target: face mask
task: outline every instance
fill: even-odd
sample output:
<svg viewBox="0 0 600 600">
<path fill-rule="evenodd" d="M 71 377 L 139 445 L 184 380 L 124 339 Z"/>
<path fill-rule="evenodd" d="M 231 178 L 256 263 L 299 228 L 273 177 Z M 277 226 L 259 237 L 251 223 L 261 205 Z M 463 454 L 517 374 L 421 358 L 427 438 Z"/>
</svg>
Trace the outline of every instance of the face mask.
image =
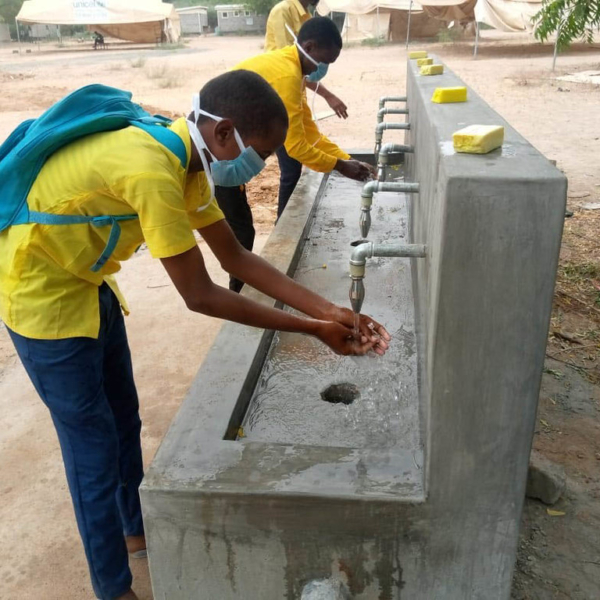
<svg viewBox="0 0 600 600">
<path fill-rule="evenodd" d="M 329 65 L 326 63 L 318 62 L 311 57 L 298 42 L 297 38 L 287 24 L 285 25 L 288 31 L 293 37 L 295 41 L 295 44 L 299 50 L 309 61 L 316 65 L 317 69 L 308 75 L 306 77 L 307 81 L 315 83 L 319 81 L 325 77 L 328 71 Z"/>
<path fill-rule="evenodd" d="M 217 160 L 208 147 L 198 130 L 197 123 L 200 115 L 204 115 L 218 122 L 223 119 L 200 109 L 200 98 L 197 93 L 193 98 L 193 109 L 195 122 L 188 121 L 188 129 L 199 154 L 214 197 L 214 185 L 226 187 L 236 187 L 247 183 L 265 167 L 265 162 L 251 146 L 245 147 L 238 132 L 234 129 L 234 135 L 240 151 L 239 156 L 231 160 Z M 209 167 L 204 151 L 208 151 L 213 160 Z"/>
</svg>

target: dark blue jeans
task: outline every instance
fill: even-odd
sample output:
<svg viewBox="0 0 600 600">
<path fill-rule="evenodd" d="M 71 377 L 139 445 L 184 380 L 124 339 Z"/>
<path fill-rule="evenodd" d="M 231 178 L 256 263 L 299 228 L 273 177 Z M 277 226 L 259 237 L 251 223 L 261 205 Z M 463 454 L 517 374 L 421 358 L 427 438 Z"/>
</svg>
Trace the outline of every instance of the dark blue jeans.
<svg viewBox="0 0 600 600">
<path fill-rule="evenodd" d="M 277 216 L 280 217 L 284 210 L 297 184 L 302 172 L 302 164 L 298 161 L 290 157 L 287 153 L 284 146 L 281 146 L 276 153 L 278 159 L 280 170 L 280 183 L 278 201 L 278 211 Z"/>
<path fill-rule="evenodd" d="M 101 327 L 98 340 L 82 337 L 57 340 L 39 340 L 23 337 L 9 330 L 18 354 L 35 388 L 50 412 L 58 435 L 77 521 L 89 566 L 94 591 L 100 600 L 111 600 L 123 594 L 131 587 L 132 580 L 124 536 L 144 534 L 138 489 L 143 476 L 138 398 L 133 378 L 131 359 L 123 318 L 118 301 L 106 283 L 99 290 Z"/>
<path fill-rule="evenodd" d="M 245 186 L 228 187 L 215 186 L 215 194 L 218 204 L 237 239 L 245 249 L 252 251 L 255 238 L 255 230 L 253 224 L 253 218 L 251 209 L 248 203 Z M 239 293 L 244 286 L 244 282 L 230 275 L 229 285 L 229 289 Z"/>
</svg>

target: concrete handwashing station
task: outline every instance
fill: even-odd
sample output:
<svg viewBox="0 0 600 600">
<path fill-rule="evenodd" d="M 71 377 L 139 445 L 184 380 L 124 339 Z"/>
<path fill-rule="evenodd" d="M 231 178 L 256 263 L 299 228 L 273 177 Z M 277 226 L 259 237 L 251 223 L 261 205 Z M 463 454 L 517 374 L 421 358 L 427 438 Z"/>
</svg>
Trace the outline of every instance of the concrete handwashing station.
<svg viewBox="0 0 600 600">
<path fill-rule="evenodd" d="M 262 254 L 295 279 L 339 303 L 348 303 L 348 286 L 352 283 L 352 303 L 387 325 L 394 341 L 385 357 L 352 359 L 335 356 L 314 339 L 286 333 L 275 334 L 232 324 L 224 325 L 149 469 L 141 490 L 154 595 L 157 600 L 492 600 L 509 598 L 567 194 L 565 177 L 470 89 L 467 102 L 444 104 L 430 102 L 435 88 L 465 86 L 452 72 L 423 77 L 413 60 L 409 61 L 406 98 L 398 99 L 404 118 L 402 144 L 389 146 L 379 139 L 378 158 L 381 180 L 366 187 L 337 176 L 306 172 Z M 472 124 L 504 126 L 504 146 L 484 155 L 455 153 L 452 146 L 452 133 Z M 272 302 L 252 290 L 244 291 L 255 300 Z"/>
</svg>

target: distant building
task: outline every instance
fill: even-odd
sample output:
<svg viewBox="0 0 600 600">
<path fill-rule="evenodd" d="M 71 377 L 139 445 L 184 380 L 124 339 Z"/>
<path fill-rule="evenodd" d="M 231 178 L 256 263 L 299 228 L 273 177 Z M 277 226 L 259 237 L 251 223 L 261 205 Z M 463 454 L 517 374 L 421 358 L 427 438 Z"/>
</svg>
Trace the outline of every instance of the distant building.
<svg viewBox="0 0 600 600">
<path fill-rule="evenodd" d="M 19 27 L 26 30 L 31 40 L 36 40 L 52 38 L 57 40 L 60 39 L 60 25 L 34 23 L 29 24 L 19 24 Z"/>
<path fill-rule="evenodd" d="M 218 20 L 218 26 L 221 33 L 263 32 L 266 26 L 266 16 L 258 15 L 253 11 L 249 10 L 242 4 L 236 4 L 234 5 L 219 5 L 215 6 Z"/>
<path fill-rule="evenodd" d="M 11 40 L 10 32 L 9 27 L 8 25 L 4 23 L 0 23 L 0 43 L 5 42 L 10 42 Z"/>
<path fill-rule="evenodd" d="M 178 14 L 179 14 L 181 26 L 181 33 L 184 35 L 200 35 L 208 31 L 208 8 L 204 6 L 192 6 L 188 7 L 176 9 Z"/>
</svg>

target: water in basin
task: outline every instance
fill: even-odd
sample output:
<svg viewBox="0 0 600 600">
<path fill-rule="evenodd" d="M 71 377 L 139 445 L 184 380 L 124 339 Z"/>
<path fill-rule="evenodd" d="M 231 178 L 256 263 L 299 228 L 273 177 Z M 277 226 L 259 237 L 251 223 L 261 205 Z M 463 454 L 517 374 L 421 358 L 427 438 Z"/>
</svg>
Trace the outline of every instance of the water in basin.
<svg viewBox="0 0 600 600">
<path fill-rule="evenodd" d="M 375 258 L 368 261 L 365 281 L 366 295 L 363 311 L 387 327 L 393 338 L 390 349 L 384 357 L 371 356 L 354 358 L 337 356 L 316 339 L 298 334 L 280 333 L 276 335 L 245 417 L 243 428 L 246 439 L 280 443 L 361 448 L 398 446 L 414 452 L 420 450 L 416 347 L 410 259 L 394 258 Z M 333 174 L 329 178 L 319 204 L 294 277 L 301 283 L 339 304 L 348 307 L 350 243 L 359 237 L 360 194 L 362 185 Z M 369 239 L 378 243 L 406 241 L 409 197 L 396 193 L 380 193 L 375 196 L 372 211 L 373 222 Z M 332 400 L 323 399 L 329 393 Z"/>
</svg>

